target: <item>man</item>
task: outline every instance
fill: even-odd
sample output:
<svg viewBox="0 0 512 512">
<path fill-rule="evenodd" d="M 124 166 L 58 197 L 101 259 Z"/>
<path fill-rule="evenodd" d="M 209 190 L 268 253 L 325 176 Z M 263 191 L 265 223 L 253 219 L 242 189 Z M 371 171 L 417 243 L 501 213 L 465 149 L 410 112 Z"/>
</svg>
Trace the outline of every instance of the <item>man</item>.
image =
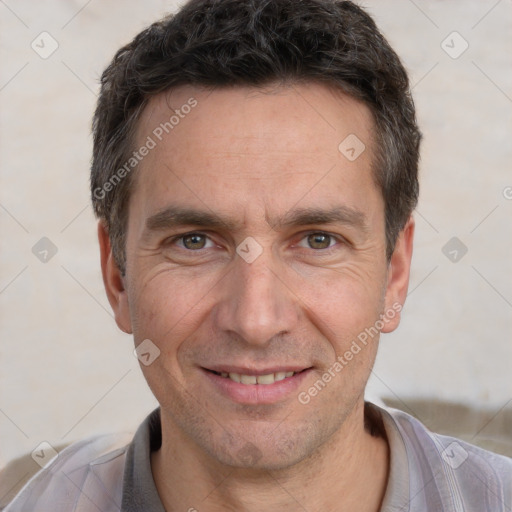
<svg viewBox="0 0 512 512">
<path fill-rule="evenodd" d="M 433 434 L 410 415 L 364 402 L 364 390 L 375 359 L 380 333 L 396 329 L 407 291 L 414 232 L 412 213 L 418 198 L 417 168 L 420 137 L 406 74 L 398 58 L 365 12 L 350 2 L 323 0 L 192 0 L 176 14 L 152 25 L 119 51 L 103 75 L 101 92 L 94 120 L 94 150 L 91 179 L 92 201 L 100 222 L 98 229 L 104 285 L 119 328 L 133 334 L 143 373 L 160 405 L 132 437 L 102 436 L 71 445 L 27 484 L 6 510 L 241 511 L 506 511 L 512 508 L 512 460 L 454 439 Z"/>
</svg>

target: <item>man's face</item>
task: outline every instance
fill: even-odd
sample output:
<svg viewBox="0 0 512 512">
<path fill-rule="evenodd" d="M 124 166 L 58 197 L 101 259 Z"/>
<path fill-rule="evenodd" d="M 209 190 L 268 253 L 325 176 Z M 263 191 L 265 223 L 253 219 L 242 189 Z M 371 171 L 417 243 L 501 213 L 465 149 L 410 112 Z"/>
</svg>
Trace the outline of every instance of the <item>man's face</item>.
<svg viewBox="0 0 512 512">
<path fill-rule="evenodd" d="M 141 365 L 145 376 L 162 409 L 162 425 L 200 456 L 237 466 L 286 467 L 307 457 L 335 435 L 347 434 L 361 418 L 363 393 L 377 351 L 377 334 L 337 372 L 332 369 L 337 357 L 345 355 L 358 335 L 374 325 L 400 295 L 386 260 L 384 202 L 370 171 L 373 154 L 371 113 L 362 103 L 320 85 L 310 84 L 262 92 L 251 88 L 223 88 L 210 92 L 186 86 L 152 99 L 139 122 L 136 149 L 147 143 L 149 136 L 157 143 L 137 166 L 135 187 L 130 200 L 126 247 L 127 271 L 114 308 L 118 325 L 127 332 L 133 332 L 136 344 L 149 339 L 161 352 L 149 366 Z M 354 160 L 361 146 L 338 149 L 339 144 L 353 133 L 367 148 Z M 219 219 L 217 223 L 173 215 L 178 210 Z M 331 369 L 331 380 L 316 393 L 307 391 Z M 158 129 L 179 109 L 181 114 L 168 133 Z M 192 97 L 198 102 L 192 109 L 182 108 Z M 396 328 L 397 318 L 386 324 L 386 331 Z"/>
</svg>

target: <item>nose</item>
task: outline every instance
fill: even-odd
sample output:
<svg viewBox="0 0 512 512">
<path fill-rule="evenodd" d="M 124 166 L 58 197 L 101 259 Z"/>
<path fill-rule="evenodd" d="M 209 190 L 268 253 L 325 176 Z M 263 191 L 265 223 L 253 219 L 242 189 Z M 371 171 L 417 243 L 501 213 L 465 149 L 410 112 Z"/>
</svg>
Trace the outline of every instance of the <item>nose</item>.
<svg viewBox="0 0 512 512">
<path fill-rule="evenodd" d="M 246 262 L 243 258 L 237 256 L 231 271 L 222 281 L 223 291 L 222 298 L 217 305 L 215 318 L 217 329 L 237 334 L 245 343 L 255 346 L 268 344 L 275 336 L 293 332 L 299 321 L 299 302 L 297 297 L 289 287 L 282 269 L 274 263 L 272 256 L 267 248 L 256 260 L 251 263 Z"/>
</svg>

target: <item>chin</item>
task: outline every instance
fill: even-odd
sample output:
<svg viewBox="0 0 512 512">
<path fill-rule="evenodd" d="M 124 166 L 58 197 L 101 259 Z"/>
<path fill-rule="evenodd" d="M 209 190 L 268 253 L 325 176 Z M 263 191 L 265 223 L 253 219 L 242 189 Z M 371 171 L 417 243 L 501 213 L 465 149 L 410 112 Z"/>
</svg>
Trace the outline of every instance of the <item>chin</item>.
<svg viewBox="0 0 512 512">
<path fill-rule="evenodd" d="M 287 469 L 307 459 L 317 448 L 317 444 L 307 428 L 303 433 L 298 429 L 293 432 L 282 432 L 276 437 L 265 436 L 262 431 L 259 436 L 246 432 L 244 437 L 239 436 L 236 442 L 234 436 L 226 434 L 214 450 L 208 450 L 217 461 L 223 464 L 234 468 L 267 471 L 274 471 Z M 253 441 L 245 441 L 246 437 Z M 219 449 L 222 445 L 225 449 Z"/>
</svg>

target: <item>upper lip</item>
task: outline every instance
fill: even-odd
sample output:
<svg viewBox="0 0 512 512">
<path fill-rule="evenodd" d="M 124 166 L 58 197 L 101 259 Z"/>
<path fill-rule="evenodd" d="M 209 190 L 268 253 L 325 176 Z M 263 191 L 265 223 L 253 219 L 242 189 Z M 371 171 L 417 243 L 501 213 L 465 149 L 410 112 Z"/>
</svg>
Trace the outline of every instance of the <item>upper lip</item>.
<svg viewBox="0 0 512 512">
<path fill-rule="evenodd" d="M 251 375 L 256 376 L 272 374 L 282 372 L 299 372 L 310 368 L 310 366 L 304 365 L 277 365 L 265 368 L 244 367 L 235 365 L 221 365 L 213 365 L 202 368 L 219 373 L 235 373 L 245 375 Z"/>
</svg>

